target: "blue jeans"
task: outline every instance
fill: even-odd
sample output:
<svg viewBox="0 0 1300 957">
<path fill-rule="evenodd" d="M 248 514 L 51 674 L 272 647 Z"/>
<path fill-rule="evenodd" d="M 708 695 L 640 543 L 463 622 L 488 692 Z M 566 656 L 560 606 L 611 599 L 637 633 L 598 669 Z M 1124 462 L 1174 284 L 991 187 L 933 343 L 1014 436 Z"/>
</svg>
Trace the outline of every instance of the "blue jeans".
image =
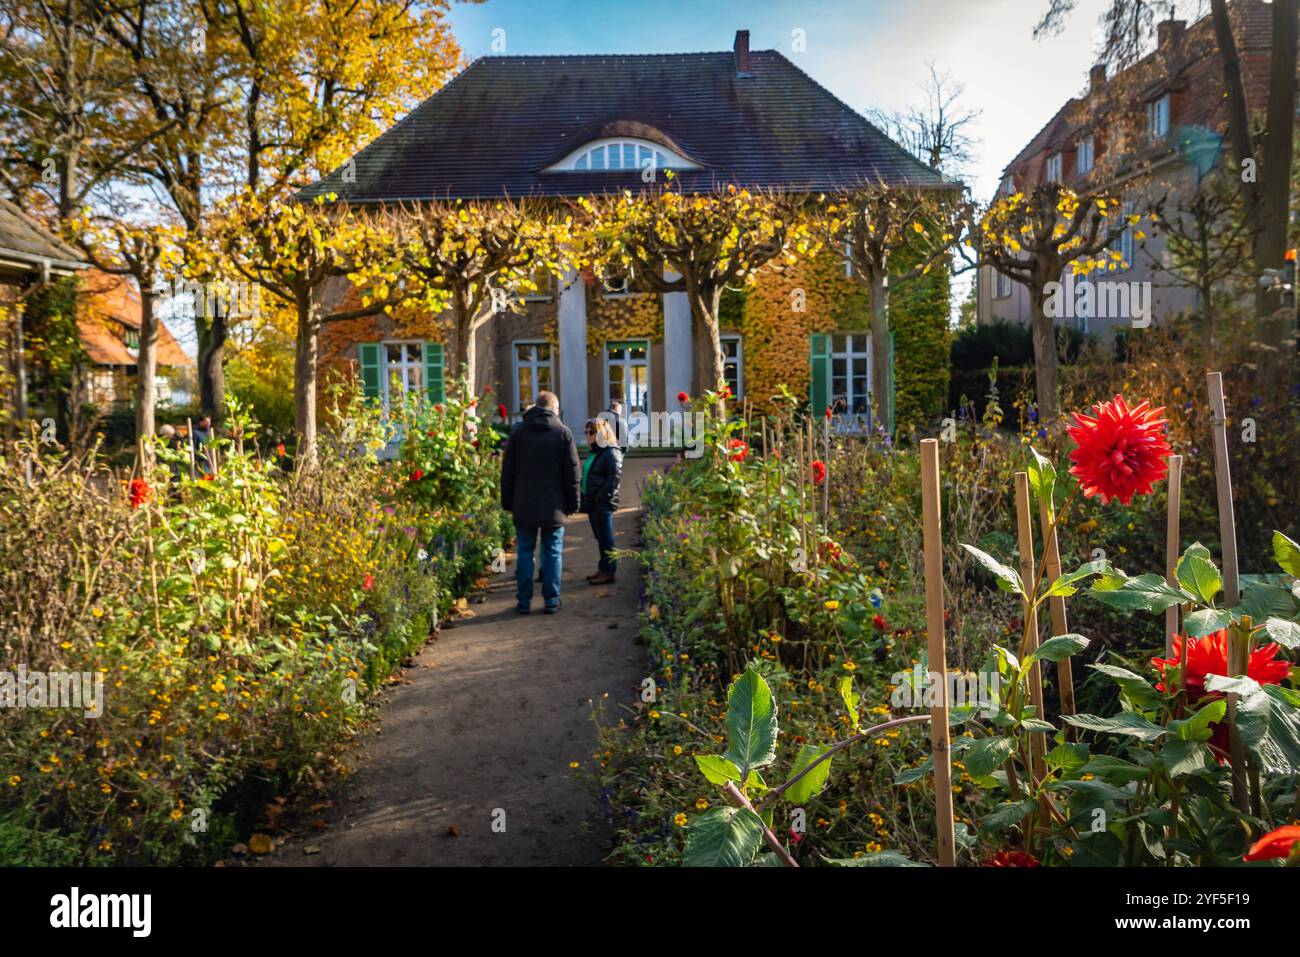
<svg viewBox="0 0 1300 957">
<path fill-rule="evenodd" d="M 607 509 L 601 509 L 589 512 L 589 521 L 600 552 L 598 567 L 598 572 L 612 575 L 616 573 L 617 567 L 617 561 L 608 556 L 615 549 L 613 526 L 613 512 Z"/>
<path fill-rule="evenodd" d="M 546 607 L 553 608 L 559 605 L 564 531 L 562 527 L 540 529 L 542 558 L 542 595 Z M 534 554 L 537 544 L 539 529 L 516 527 L 517 547 L 516 579 L 517 587 L 517 606 L 529 608 L 533 596 L 535 564 Z"/>
</svg>

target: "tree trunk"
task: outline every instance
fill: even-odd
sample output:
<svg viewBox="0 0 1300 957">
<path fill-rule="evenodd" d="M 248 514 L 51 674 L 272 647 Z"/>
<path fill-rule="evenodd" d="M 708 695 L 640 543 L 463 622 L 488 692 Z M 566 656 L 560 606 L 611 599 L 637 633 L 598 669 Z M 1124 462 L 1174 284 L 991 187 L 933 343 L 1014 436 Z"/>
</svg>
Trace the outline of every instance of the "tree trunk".
<svg viewBox="0 0 1300 957">
<path fill-rule="evenodd" d="M 1045 282 L 1029 286 L 1032 306 L 1032 325 L 1035 365 L 1036 392 L 1038 421 L 1047 428 L 1054 426 L 1059 416 L 1058 381 L 1058 358 L 1054 317 L 1048 311 L 1045 304 Z"/>
<path fill-rule="evenodd" d="M 295 424 L 300 440 L 298 458 L 307 468 L 316 464 L 317 424 L 316 416 L 319 326 L 317 320 L 317 307 L 313 293 L 307 290 L 298 294 L 296 304 L 298 329 L 296 338 L 294 399 L 295 403 Z"/>
<path fill-rule="evenodd" d="M 148 440 L 155 434 L 156 381 L 158 326 L 156 311 L 156 297 L 152 287 L 152 280 L 147 284 L 144 278 L 137 277 L 140 287 L 141 309 L 141 319 L 137 357 L 137 370 L 135 424 L 136 439 L 143 468 L 153 463 L 152 447 Z"/>
<path fill-rule="evenodd" d="M 872 271 L 868 276 L 870 290 L 872 359 L 872 423 L 877 427 L 889 428 L 889 408 L 892 383 L 890 375 L 888 306 L 889 294 L 889 284 L 887 271 Z"/>
<path fill-rule="evenodd" d="M 700 376 L 700 387 L 702 391 L 718 391 L 724 381 L 725 365 L 721 347 L 719 314 L 722 293 L 721 289 L 711 291 L 694 289 L 689 296 L 695 321 L 700 347 L 697 352 L 698 369 Z"/>
<path fill-rule="evenodd" d="M 226 316 L 206 316 L 206 302 L 195 301 L 195 322 L 198 344 L 197 372 L 199 383 L 201 410 L 211 416 L 215 422 L 220 421 L 224 415 L 224 349 L 228 332 Z M 206 301 L 206 295 L 198 297 Z"/>
<path fill-rule="evenodd" d="M 469 293 L 462 290 L 454 290 L 452 296 L 452 305 L 455 333 L 453 372 L 456 377 L 452 388 L 458 388 L 462 379 L 465 384 L 465 398 L 467 402 L 475 391 L 475 370 L 476 354 L 474 325 Z"/>
</svg>

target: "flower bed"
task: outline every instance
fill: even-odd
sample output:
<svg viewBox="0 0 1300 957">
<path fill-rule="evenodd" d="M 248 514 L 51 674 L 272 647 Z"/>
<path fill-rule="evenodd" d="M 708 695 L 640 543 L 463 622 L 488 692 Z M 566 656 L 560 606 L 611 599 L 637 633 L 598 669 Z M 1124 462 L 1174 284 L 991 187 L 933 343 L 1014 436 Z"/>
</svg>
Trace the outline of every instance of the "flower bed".
<svg viewBox="0 0 1300 957">
<path fill-rule="evenodd" d="M 447 613 L 503 542 L 496 495 L 483 495 L 495 472 L 492 433 L 482 443 L 456 443 L 476 416 L 470 411 L 429 423 L 452 451 L 425 464 L 437 496 L 411 489 L 405 466 L 383 465 L 374 456 L 385 440 L 377 415 L 356 402 L 336 411 L 337 431 L 323 443 L 317 469 L 288 472 L 282 447 L 263 454 L 253 446 L 254 423 L 235 412 L 230 438 L 215 443 L 219 468 L 190 478 L 188 457 L 174 455 L 146 476 L 119 484 L 95 462 L 32 453 L 36 480 L 29 487 L 19 458 L 0 468 L 0 574 L 4 575 L 0 606 L 6 667 L 31 674 L 84 673 L 103 684 L 94 707 L 54 708 L 32 700 L 5 710 L 0 741 L 0 863 L 202 863 L 218 858 L 252 833 L 272 831 L 288 800 L 346 776 L 345 748 L 367 721 L 367 696 L 432 635 L 436 615 Z M 256 852 L 270 842 L 260 833 L 249 843 Z M 455 473 L 456 495 L 443 472 Z"/>
</svg>

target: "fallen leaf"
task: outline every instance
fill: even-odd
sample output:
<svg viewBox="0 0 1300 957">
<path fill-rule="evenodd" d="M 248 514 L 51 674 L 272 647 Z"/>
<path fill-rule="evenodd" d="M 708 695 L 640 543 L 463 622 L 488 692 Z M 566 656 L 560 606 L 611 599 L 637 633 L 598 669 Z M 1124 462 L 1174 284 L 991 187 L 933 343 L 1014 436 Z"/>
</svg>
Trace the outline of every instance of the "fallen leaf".
<svg viewBox="0 0 1300 957">
<path fill-rule="evenodd" d="M 460 833 L 458 827 L 454 825 L 449 825 L 446 836 L 451 837 L 459 837 Z"/>
<path fill-rule="evenodd" d="M 318 845 L 306 845 L 303 849 L 305 855 L 310 855 L 319 854 L 322 848 Z"/>
<path fill-rule="evenodd" d="M 255 854 L 268 854 L 272 849 L 273 844 L 272 839 L 269 835 L 259 833 L 251 835 L 248 842 L 248 849 Z"/>
</svg>

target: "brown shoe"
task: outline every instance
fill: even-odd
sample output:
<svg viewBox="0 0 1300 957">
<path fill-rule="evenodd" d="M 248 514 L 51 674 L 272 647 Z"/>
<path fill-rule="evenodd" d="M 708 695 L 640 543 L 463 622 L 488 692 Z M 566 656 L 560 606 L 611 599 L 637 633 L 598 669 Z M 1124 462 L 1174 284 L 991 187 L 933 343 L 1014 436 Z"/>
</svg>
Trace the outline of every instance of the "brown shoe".
<svg viewBox="0 0 1300 957">
<path fill-rule="evenodd" d="M 595 586 L 600 585 L 608 585 L 616 583 L 616 579 L 614 575 L 606 573 L 599 573 L 595 575 L 588 577 L 587 581 L 591 585 Z"/>
</svg>

